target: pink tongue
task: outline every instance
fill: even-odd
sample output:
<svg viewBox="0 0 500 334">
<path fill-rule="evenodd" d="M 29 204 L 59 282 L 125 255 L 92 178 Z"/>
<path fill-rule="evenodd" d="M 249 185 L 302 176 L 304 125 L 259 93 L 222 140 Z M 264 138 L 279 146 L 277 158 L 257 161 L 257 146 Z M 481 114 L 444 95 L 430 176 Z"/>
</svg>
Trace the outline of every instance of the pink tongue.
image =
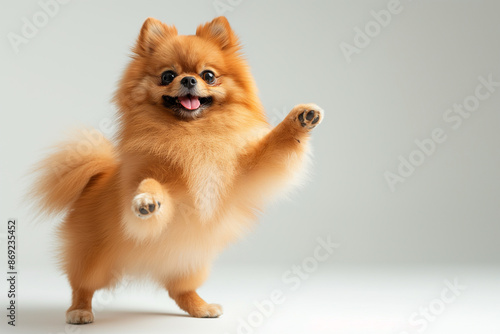
<svg viewBox="0 0 500 334">
<path fill-rule="evenodd" d="M 194 110 L 198 108 L 199 108 L 200 104 L 198 97 L 192 96 L 184 96 L 178 98 L 183 107 L 189 110 Z"/>
</svg>

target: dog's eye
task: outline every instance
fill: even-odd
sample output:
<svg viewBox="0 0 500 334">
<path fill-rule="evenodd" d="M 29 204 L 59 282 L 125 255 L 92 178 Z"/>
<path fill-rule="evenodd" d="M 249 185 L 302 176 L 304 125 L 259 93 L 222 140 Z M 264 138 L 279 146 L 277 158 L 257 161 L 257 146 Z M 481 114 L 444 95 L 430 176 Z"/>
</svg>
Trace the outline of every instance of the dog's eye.
<svg viewBox="0 0 500 334">
<path fill-rule="evenodd" d="M 201 73 L 201 78 L 202 76 L 203 80 L 209 84 L 213 84 L 215 81 L 215 75 L 212 71 L 206 70 Z"/>
<path fill-rule="evenodd" d="M 171 83 L 177 75 L 175 72 L 168 70 L 170 71 L 166 71 L 161 74 L 161 85 L 167 85 Z"/>
</svg>

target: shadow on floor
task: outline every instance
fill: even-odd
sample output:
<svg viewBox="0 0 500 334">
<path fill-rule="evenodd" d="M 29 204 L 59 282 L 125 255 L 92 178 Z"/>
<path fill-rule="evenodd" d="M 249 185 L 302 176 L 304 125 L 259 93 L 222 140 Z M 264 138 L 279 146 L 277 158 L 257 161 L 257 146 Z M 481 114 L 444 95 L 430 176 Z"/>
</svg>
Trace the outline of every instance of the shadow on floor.
<svg viewBox="0 0 500 334">
<path fill-rule="evenodd" d="M 129 324 L 133 326 L 145 321 L 158 320 L 165 316 L 179 318 L 189 318 L 189 315 L 181 313 L 165 313 L 154 311 L 109 310 L 105 310 L 95 311 L 95 323 L 86 325 L 69 325 L 65 323 L 65 314 L 66 308 L 55 306 L 31 306 L 20 308 L 17 315 L 15 332 L 20 333 L 37 333 L 60 334 L 70 333 L 74 334 L 86 332 L 95 326 L 112 328 L 116 324 L 123 326 Z"/>
</svg>

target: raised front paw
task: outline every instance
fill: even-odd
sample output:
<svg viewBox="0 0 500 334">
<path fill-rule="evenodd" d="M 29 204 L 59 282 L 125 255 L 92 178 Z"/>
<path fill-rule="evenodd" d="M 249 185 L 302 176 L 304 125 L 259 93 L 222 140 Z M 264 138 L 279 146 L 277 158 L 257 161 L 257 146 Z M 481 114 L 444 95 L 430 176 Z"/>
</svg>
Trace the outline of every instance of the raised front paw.
<svg viewBox="0 0 500 334">
<path fill-rule="evenodd" d="M 155 199 L 153 195 L 149 193 L 140 193 L 133 198 L 132 203 L 132 211 L 140 218 L 145 219 L 149 218 L 159 211 L 161 203 Z"/>
<path fill-rule="evenodd" d="M 302 128 L 307 130 L 311 130 L 322 122 L 323 118 L 323 111 L 320 107 L 315 104 L 302 104 L 294 107 L 290 113 L 290 116 L 294 122 Z"/>
</svg>

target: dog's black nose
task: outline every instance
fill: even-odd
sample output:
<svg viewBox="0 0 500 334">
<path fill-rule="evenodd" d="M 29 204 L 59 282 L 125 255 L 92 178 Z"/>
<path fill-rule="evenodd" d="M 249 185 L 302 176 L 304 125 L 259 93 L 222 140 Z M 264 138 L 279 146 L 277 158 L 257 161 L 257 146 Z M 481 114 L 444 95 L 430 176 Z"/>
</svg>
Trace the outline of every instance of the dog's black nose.
<svg viewBox="0 0 500 334">
<path fill-rule="evenodd" d="M 181 81 L 181 84 L 187 88 L 192 88 L 196 85 L 197 81 L 195 77 L 190 76 L 186 76 L 188 77 L 184 77 Z"/>
</svg>

